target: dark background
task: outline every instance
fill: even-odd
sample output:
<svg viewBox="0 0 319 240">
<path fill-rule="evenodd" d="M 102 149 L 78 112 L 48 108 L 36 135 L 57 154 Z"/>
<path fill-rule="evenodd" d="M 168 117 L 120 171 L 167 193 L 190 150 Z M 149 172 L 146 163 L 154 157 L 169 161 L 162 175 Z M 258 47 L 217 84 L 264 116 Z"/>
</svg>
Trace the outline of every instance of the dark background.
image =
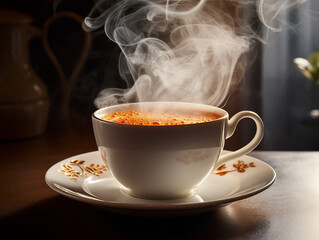
<svg viewBox="0 0 319 240">
<path fill-rule="evenodd" d="M 89 116 L 95 109 L 93 102 L 99 91 L 108 87 L 126 87 L 118 75 L 117 67 L 120 51 L 113 42 L 107 39 L 102 29 L 91 33 L 92 38 L 92 42 L 89 54 L 72 90 L 70 101 L 70 107 L 69 118 L 89 118 Z M 76 64 L 83 47 L 84 36 L 82 26 L 74 20 L 67 18 L 57 20 L 50 26 L 48 34 L 49 44 L 61 65 L 67 78 L 70 76 Z M 65 0 L 61 1 L 41 0 L 32 0 L 30 1 L 1 1 L 0 7 L 17 10 L 31 15 L 34 20 L 32 25 L 42 28 L 47 20 L 57 13 L 64 11 L 70 11 L 80 15 L 83 19 L 87 16 L 95 3 L 94 1 L 83 1 Z M 48 88 L 51 102 L 50 116 L 53 120 L 58 113 L 59 115 L 61 96 L 61 91 L 59 83 L 59 77 L 55 68 L 43 48 L 41 37 L 30 40 L 30 57 L 33 68 L 46 84 Z"/>
</svg>

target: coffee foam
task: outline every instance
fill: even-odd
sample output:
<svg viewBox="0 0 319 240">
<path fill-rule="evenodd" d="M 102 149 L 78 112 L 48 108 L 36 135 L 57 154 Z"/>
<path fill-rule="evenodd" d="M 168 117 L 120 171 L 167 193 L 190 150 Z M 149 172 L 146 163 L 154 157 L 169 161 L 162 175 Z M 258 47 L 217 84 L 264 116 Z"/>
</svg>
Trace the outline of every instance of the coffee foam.
<svg viewBox="0 0 319 240">
<path fill-rule="evenodd" d="M 179 125 L 195 124 L 209 122 L 210 122 L 222 117 L 219 114 L 211 112 L 201 112 L 197 111 L 196 113 L 192 112 L 178 112 L 180 113 L 172 112 L 166 112 L 158 111 L 160 112 L 153 111 L 131 110 L 127 110 L 123 111 L 119 111 L 106 114 L 101 117 L 101 119 L 112 122 L 123 124 L 139 125 L 156 126 Z"/>
</svg>

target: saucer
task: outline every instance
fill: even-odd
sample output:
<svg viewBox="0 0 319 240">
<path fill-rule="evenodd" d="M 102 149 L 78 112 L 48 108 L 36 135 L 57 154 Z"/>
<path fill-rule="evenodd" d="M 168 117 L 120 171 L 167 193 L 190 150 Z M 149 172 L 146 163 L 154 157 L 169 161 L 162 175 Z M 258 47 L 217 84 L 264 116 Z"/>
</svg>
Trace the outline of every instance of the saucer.
<svg viewBox="0 0 319 240">
<path fill-rule="evenodd" d="M 113 177 L 104 164 L 98 151 L 95 151 L 74 156 L 61 161 L 52 166 L 47 172 L 45 176 L 46 184 L 55 191 L 69 198 L 94 205 L 114 212 L 138 215 L 182 215 L 199 213 L 215 209 L 229 204 L 239 200 L 247 198 L 263 191 L 269 187 L 274 183 L 276 176 L 274 169 L 262 161 L 250 156 L 245 155 L 237 159 L 229 161 L 211 173 L 192 195 L 184 198 L 169 200 L 152 200 L 136 198 L 126 193 L 124 189 Z"/>
</svg>

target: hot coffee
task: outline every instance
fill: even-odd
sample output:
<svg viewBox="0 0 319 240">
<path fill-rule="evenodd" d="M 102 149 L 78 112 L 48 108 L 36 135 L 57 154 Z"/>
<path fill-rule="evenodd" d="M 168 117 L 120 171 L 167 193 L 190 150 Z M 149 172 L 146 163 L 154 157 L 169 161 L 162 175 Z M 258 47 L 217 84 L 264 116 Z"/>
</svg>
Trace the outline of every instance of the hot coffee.
<svg viewBox="0 0 319 240">
<path fill-rule="evenodd" d="M 190 196 L 211 172 L 215 168 L 230 160 L 239 158 L 253 150 L 263 137 L 263 123 L 257 114 L 247 111 L 243 111 L 236 114 L 230 119 L 228 114 L 225 110 L 208 105 L 182 102 L 142 102 L 124 104 L 106 107 L 98 110 L 92 115 L 92 121 L 96 142 L 102 158 L 114 177 L 123 187 L 123 191 L 135 197 L 150 199 L 170 199 Z M 239 121 L 244 118 L 249 118 L 255 121 L 256 127 L 256 133 L 254 137 L 247 145 L 236 151 L 221 155 L 226 139 L 232 136 Z M 136 124 L 142 124 L 147 126 L 141 126 Z"/>
<path fill-rule="evenodd" d="M 104 120 L 112 122 L 124 124 L 139 125 L 157 126 L 162 125 L 176 125 L 195 124 L 209 122 L 213 121 L 222 117 L 222 116 L 216 113 L 200 111 L 184 112 L 179 111 L 178 113 L 176 112 L 149 111 L 135 110 L 127 110 L 123 111 L 119 111 L 106 114 L 101 117 Z"/>
</svg>

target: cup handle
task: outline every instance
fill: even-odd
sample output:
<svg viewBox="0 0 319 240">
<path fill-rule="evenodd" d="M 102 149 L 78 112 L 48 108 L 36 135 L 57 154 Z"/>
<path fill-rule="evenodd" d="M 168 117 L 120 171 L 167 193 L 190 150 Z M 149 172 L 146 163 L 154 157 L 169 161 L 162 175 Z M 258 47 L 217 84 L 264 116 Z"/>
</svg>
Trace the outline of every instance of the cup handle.
<svg viewBox="0 0 319 240">
<path fill-rule="evenodd" d="M 253 120 L 255 122 L 256 126 L 256 131 L 255 135 L 251 141 L 246 145 L 238 150 L 221 156 L 218 160 L 215 168 L 219 166 L 227 161 L 240 157 L 250 152 L 258 146 L 258 145 L 261 141 L 263 137 L 264 131 L 264 125 L 262 120 L 256 113 L 249 111 L 241 111 L 234 115 L 228 122 L 228 127 L 226 130 L 226 139 L 230 138 L 233 134 L 239 121 L 243 119 L 244 118 L 249 118 Z"/>
</svg>

